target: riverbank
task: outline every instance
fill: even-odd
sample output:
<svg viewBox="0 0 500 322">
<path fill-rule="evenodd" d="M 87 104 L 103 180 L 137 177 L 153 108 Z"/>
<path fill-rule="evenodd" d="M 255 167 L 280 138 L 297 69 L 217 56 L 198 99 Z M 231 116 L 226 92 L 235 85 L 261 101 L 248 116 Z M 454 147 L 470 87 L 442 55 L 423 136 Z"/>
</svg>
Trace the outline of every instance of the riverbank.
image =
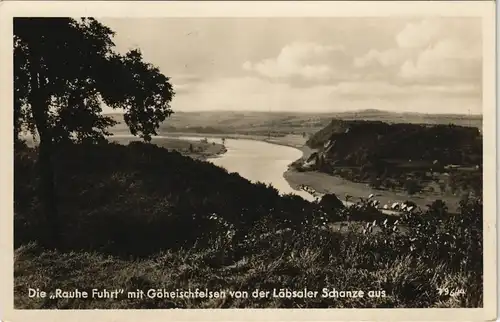
<svg viewBox="0 0 500 322">
<path fill-rule="evenodd" d="M 158 136 L 152 138 L 151 143 L 171 151 L 176 151 L 186 156 L 199 160 L 205 160 L 219 156 L 227 152 L 226 148 L 223 144 L 212 142 L 212 143 L 200 141 L 181 139 Z M 110 142 L 126 145 L 132 142 L 141 142 L 142 140 L 136 137 L 115 135 L 108 138 Z"/>
<path fill-rule="evenodd" d="M 300 150 L 306 158 L 316 151 L 308 147 L 305 143 L 308 138 L 301 135 L 296 135 L 292 134 L 276 137 L 272 137 L 261 135 L 234 134 L 216 133 L 206 133 L 184 132 L 165 132 L 152 139 L 165 138 L 172 138 L 170 139 L 178 138 L 185 141 L 184 137 L 211 138 L 220 138 L 222 144 L 222 139 L 233 139 L 238 140 L 238 139 L 259 141 L 279 145 L 290 147 Z M 131 137 L 130 133 L 127 131 L 118 131 L 113 133 L 113 136 L 109 137 L 110 141 L 114 141 L 116 139 L 123 139 Z M 222 153 L 214 153 L 210 155 L 206 155 L 207 158 L 216 157 Z M 140 139 L 134 137 L 132 141 L 140 141 Z M 200 141 L 188 140 L 191 142 L 198 142 Z M 168 149 L 168 146 L 164 147 Z M 211 152 L 217 152 L 216 150 Z"/>
<path fill-rule="evenodd" d="M 308 139 L 300 135 L 296 135 L 292 134 L 276 137 L 272 137 L 260 135 L 232 134 L 224 134 L 214 133 L 206 134 L 202 133 L 182 132 L 170 132 L 163 134 L 171 137 L 187 137 L 213 138 L 240 139 L 260 141 L 269 143 L 274 144 L 286 146 L 295 148 L 301 151 L 305 154 L 309 154 L 315 151 L 304 144 Z"/>
</svg>

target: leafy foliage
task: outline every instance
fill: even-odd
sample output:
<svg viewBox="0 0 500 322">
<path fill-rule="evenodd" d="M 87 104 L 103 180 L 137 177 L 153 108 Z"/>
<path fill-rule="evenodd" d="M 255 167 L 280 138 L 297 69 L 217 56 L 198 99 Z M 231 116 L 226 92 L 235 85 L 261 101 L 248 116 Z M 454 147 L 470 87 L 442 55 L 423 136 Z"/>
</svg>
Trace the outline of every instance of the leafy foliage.
<svg viewBox="0 0 500 322">
<path fill-rule="evenodd" d="M 64 145 L 74 143 L 98 143 L 106 141 L 105 136 L 110 135 L 107 128 L 117 123 L 111 118 L 102 115 L 102 102 L 113 108 L 121 108 L 125 110 L 125 120 L 132 133 L 149 141 L 161 122 L 172 113 L 169 104 L 174 94 L 168 78 L 155 67 L 142 61 L 142 57 L 139 51 L 133 50 L 123 56 L 113 52 L 112 30 L 92 18 L 84 18 L 77 20 L 69 18 L 14 18 L 14 135 L 17 143 L 21 132 L 31 132 L 31 136 L 40 138 L 38 153 L 38 169 L 40 177 L 38 188 L 39 198 L 49 234 L 43 244 L 55 247 L 61 246 L 58 207 L 52 160 L 57 149 Z"/>
<path fill-rule="evenodd" d="M 36 136 L 40 131 L 51 130 L 54 141 L 71 141 L 102 140 L 108 133 L 105 129 L 117 123 L 111 118 L 101 115 L 103 102 L 113 108 L 125 108 L 127 124 L 134 135 L 138 134 L 147 139 L 154 134 L 160 123 L 172 113 L 169 104 L 174 94 L 168 77 L 164 76 L 157 68 L 143 61 L 140 51 L 134 49 L 123 56 L 113 52 L 114 44 L 112 40 L 113 31 L 92 18 L 84 18 L 77 20 L 66 18 L 15 18 L 14 23 L 14 42 L 15 132 L 29 131 Z M 46 116 L 46 124 L 37 123 L 33 118 L 33 104 L 41 104 L 41 110 Z"/>
</svg>

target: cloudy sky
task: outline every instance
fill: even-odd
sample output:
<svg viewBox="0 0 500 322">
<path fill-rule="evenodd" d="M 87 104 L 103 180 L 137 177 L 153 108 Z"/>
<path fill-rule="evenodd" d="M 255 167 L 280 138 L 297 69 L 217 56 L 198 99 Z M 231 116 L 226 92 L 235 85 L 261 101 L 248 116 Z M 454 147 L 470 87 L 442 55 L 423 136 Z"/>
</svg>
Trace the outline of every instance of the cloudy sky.
<svg viewBox="0 0 500 322">
<path fill-rule="evenodd" d="M 482 57 L 481 20 L 476 18 L 425 18 L 420 19 L 396 18 L 169 18 L 143 19 L 98 19 L 117 33 L 114 39 L 117 51 L 122 52 L 139 47 L 147 61 L 159 67 L 164 74 L 171 77 L 176 93 L 172 106 L 175 111 L 238 110 L 316 112 L 349 111 L 363 109 L 376 109 L 404 112 L 481 114 Z"/>
</svg>

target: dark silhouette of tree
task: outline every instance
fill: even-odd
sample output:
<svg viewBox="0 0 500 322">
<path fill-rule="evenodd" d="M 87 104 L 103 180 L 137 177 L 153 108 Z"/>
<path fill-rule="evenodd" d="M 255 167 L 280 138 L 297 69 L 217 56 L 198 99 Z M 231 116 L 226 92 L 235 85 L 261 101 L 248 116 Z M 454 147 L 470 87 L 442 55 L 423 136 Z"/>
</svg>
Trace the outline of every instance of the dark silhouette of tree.
<svg viewBox="0 0 500 322">
<path fill-rule="evenodd" d="M 382 179 L 377 176 L 377 173 L 373 172 L 370 174 L 369 183 L 370 187 L 375 188 L 373 189 L 378 189 L 381 187 L 382 183 Z"/>
<path fill-rule="evenodd" d="M 418 181 L 414 179 L 407 179 L 404 184 L 405 189 L 409 195 L 412 195 L 420 191 L 421 189 L 421 188 Z"/>
<path fill-rule="evenodd" d="M 438 215 L 443 215 L 448 213 L 448 208 L 445 202 L 440 199 L 438 199 L 431 203 L 432 204 L 427 205 L 430 213 Z"/>
<path fill-rule="evenodd" d="M 38 157 L 39 187 L 39 197 L 43 205 L 48 234 L 45 239 L 45 246 L 56 247 L 60 245 L 60 231 L 57 207 L 52 156 L 62 143 L 102 142 L 109 133 L 105 130 L 116 123 L 112 118 L 101 115 L 103 102 L 112 108 L 122 108 L 125 112 L 124 118 L 132 134 L 149 141 L 161 122 L 172 113 L 169 103 L 173 97 L 174 93 L 168 77 L 162 75 L 157 68 L 142 61 L 141 53 L 136 49 L 122 56 L 113 52 L 112 30 L 91 18 L 76 20 L 68 18 L 14 18 L 14 133 L 16 142 L 20 133 L 26 131 L 39 138 Z"/>
<path fill-rule="evenodd" d="M 327 194 L 322 197 L 319 203 L 320 206 L 329 211 L 333 211 L 344 208 L 344 204 L 342 202 L 335 194 L 331 193 Z M 347 200 L 348 199 L 346 195 L 346 202 Z"/>
</svg>

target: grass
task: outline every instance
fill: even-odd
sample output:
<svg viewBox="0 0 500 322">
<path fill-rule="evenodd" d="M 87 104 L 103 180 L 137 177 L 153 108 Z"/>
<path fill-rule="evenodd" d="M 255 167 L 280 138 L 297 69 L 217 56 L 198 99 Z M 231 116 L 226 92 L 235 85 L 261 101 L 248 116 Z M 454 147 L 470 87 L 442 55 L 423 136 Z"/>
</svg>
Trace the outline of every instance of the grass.
<svg viewBox="0 0 500 322">
<path fill-rule="evenodd" d="M 226 250 L 220 245 L 215 245 L 205 251 L 180 250 L 175 252 L 163 252 L 143 260 L 129 261 L 96 253 L 70 252 L 61 253 L 38 250 L 33 243 L 16 250 L 15 279 L 16 307 L 36 309 L 46 308 L 73 309 L 103 308 L 112 309 L 135 308 L 275 308 L 300 307 L 304 308 L 325 307 L 347 308 L 374 307 L 477 307 L 483 297 L 473 274 L 466 271 L 451 272 L 445 264 L 439 264 L 430 269 L 412 255 L 403 255 L 391 261 L 383 260 L 375 262 L 371 255 L 352 246 L 338 245 L 336 254 L 325 254 L 323 247 L 310 245 L 306 248 L 286 250 L 286 241 L 277 246 L 286 253 L 279 255 L 276 250 L 253 254 L 240 260 L 239 265 L 221 266 L 221 254 Z M 281 289 L 300 290 L 304 288 L 320 292 L 324 289 L 349 290 L 362 290 L 366 293 L 372 292 L 385 292 L 385 296 L 376 297 L 331 299 L 318 297 L 311 299 L 265 298 L 233 298 L 229 296 L 225 299 L 157 299 L 146 296 L 141 299 L 130 299 L 125 295 L 118 300 L 110 301 L 79 299 L 57 300 L 27 299 L 26 290 L 34 285 L 45 290 L 54 290 L 58 288 L 65 290 L 118 289 L 124 289 L 126 294 L 137 290 L 162 289 L 168 290 L 207 289 L 217 291 L 237 290 L 251 292 L 256 289 L 273 291 Z M 437 287 L 454 287 L 467 285 L 467 296 L 452 298 L 438 295 Z"/>
<path fill-rule="evenodd" d="M 463 201 L 460 216 L 445 216 L 441 208 L 400 218 L 401 223 L 381 223 L 383 216 L 366 204 L 363 209 L 326 207 L 291 196 L 280 197 L 275 189 L 260 183 L 255 184 L 204 161 L 192 159 L 154 145 L 135 143 L 128 146 L 113 144 L 86 146 L 68 146 L 55 155 L 56 182 L 64 244 L 58 251 L 40 247 L 39 239 L 44 226 L 35 189 L 38 176 L 34 166 L 36 150 L 16 150 L 15 163 L 15 201 L 14 234 L 15 240 L 14 297 L 16 309 L 217 308 L 247 308 L 472 307 L 482 307 L 482 205 L 476 201 Z M 185 298 L 128 298 L 124 294 L 119 300 L 28 298 L 29 287 L 51 292 L 58 288 L 65 290 L 123 289 L 125 294 L 136 290 L 165 289 L 169 291 L 195 289 L 242 291 L 285 289 L 300 290 L 305 288 L 320 292 L 324 288 L 342 290 L 385 291 L 385 296 L 357 298 L 276 298 Z M 466 294 L 455 297 L 439 295 L 438 287 L 466 288 Z M 376 233 L 365 232 L 357 227 L 378 217 Z M 327 228 L 345 221 L 350 229 L 339 232 Z M 399 225 L 408 227 L 403 233 L 398 230 Z"/>
</svg>

